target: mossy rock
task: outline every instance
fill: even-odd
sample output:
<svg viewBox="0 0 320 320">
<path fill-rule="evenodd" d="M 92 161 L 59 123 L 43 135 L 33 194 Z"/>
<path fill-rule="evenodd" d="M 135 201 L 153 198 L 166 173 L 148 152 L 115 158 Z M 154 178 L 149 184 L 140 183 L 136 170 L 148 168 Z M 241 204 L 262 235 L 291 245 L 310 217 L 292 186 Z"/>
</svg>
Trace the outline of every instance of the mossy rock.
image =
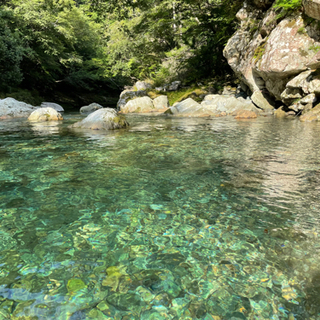
<svg viewBox="0 0 320 320">
<path fill-rule="evenodd" d="M 177 102 L 180 102 L 189 98 L 191 98 L 197 102 L 201 102 L 203 100 L 203 96 L 209 93 L 205 90 L 198 88 L 187 88 L 189 89 L 180 90 L 166 93 L 166 94 L 168 97 L 170 105 L 172 105 Z"/>
</svg>

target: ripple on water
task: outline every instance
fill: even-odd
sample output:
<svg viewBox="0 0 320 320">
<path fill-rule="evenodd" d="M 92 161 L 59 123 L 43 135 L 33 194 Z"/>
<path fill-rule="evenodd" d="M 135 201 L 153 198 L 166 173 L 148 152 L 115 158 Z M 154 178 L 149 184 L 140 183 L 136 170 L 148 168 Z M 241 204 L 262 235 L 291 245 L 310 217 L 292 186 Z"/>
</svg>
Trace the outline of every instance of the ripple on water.
<svg viewBox="0 0 320 320">
<path fill-rule="evenodd" d="M 232 119 L 192 119 L 139 116 L 129 116 L 130 129 L 111 132 L 70 131 L 66 126 L 79 119 L 80 115 L 66 115 L 63 123 L 32 127 L 24 120 L 2 121 L 0 127 L 0 317 L 16 319 L 27 317 L 44 319 L 317 319 L 319 312 L 319 227 L 318 172 L 319 126 L 292 121 L 281 121 L 270 118 L 259 118 L 253 121 L 236 121 Z"/>
</svg>

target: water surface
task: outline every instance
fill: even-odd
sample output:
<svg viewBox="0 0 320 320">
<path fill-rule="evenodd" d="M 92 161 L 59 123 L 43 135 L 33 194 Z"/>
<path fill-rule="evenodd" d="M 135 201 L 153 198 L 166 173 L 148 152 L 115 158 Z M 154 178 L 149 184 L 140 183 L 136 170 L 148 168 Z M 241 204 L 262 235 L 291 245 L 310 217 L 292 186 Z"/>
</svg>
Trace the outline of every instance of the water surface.
<svg viewBox="0 0 320 320">
<path fill-rule="evenodd" d="M 131 125 L 129 129 L 109 132 L 70 130 L 66 127 L 82 118 L 76 114 L 68 114 L 61 123 L 29 124 L 25 119 L 0 121 L 0 319 L 215 319 L 320 319 L 320 241 L 319 236 L 320 124 L 301 123 L 297 120 L 277 120 L 269 117 L 246 121 L 237 121 L 231 118 L 193 119 L 134 116 L 127 117 Z"/>
</svg>

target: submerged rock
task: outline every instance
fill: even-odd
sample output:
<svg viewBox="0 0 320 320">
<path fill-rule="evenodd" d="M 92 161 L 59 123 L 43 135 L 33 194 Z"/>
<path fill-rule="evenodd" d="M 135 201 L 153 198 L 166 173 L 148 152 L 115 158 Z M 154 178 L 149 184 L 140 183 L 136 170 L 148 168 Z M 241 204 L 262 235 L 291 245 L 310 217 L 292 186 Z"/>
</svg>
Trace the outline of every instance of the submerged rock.
<svg viewBox="0 0 320 320">
<path fill-rule="evenodd" d="M 253 111 L 247 110 L 240 110 L 236 111 L 234 115 L 235 115 L 235 119 L 252 119 L 257 118 L 257 113 Z"/>
<path fill-rule="evenodd" d="M 12 118 L 27 117 L 35 110 L 37 109 L 37 107 L 18 101 L 13 98 L 8 97 L 8 98 L 1 100 L 0 101 L 0 119 Z"/>
<path fill-rule="evenodd" d="M 97 103 L 91 103 L 90 105 L 81 107 L 80 109 L 80 113 L 83 114 L 88 114 L 100 109 L 104 107 Z"/>
<path fill-rule="evenodd" d="M 48 102 L 45 102 L 41 103 L 41 108 L 44 108 L 49 107 L 54 109 L 59 112 L 64 112 L 64 110 L 62 106 L 56 103 Z"/>
<path fill-rule="evenodd" d="M 116 110 L 109 108 L 102 108 L 88 115 L 85 119 L 68 127 L 73 128 L 89 129 L 96 130 L 110 130 L 124 128 L 128 127 L 129 125 L 124 116 L 117 114 Z"/>
<path fill-rule="evenodd" d="M 40 108 L 32 112 L 28 118 L 29 121 L 41 121 L 39 122 L 48 121 L 52 121 L 63 120 L 63 118 L 60 113 L 58 113 L 55 109 L 48 107 L 44 108 Z"/>
</svg>

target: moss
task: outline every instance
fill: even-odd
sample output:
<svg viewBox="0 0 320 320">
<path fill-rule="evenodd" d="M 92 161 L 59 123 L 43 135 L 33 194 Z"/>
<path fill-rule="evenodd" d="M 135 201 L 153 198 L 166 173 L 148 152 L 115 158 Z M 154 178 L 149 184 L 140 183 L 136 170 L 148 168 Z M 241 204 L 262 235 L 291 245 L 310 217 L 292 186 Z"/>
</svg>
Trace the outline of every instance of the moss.
<svg viewBox="0 0 320 320">
<path fill-rule="evenodd" d="M 279 14 L 278 14 L 276 18 L 279 19 L 281 19 L 302 9 L 302 0 L 276 0 L 273 6 L 276 10 L 281 10 Z"/>
<path fill-rule="evenodd" d="M 308 48 L 310 50 L 316 53 L 320 50 L 320 45 L 316 45 L 314 44 Z"/>
<path fill-rule="evenodd" d="M 261 45 L 257 47 L 254 53 L 254 56 L 253 56 L 256 61 L 259 61 L 261 59 L 265 52 L 265 46 L 267 42 L 266 40 L 265 42 L 261 44 Z"/>
<path fill-rule="evenodd" d="M 296 21 L 297 20 L 293 19 L 289 21 L 288 22 L 286 25 L 286 27 L 291 28 L 295 27 L 296 23 Z"/>
<path fill-rule="evenodd" d="M 151 90 L 147 92 L 148 96 L 152 99 L 154 99 L 161 95 L 160 93 L 152 90 Z"/>
<path fill-rule="evenodd" d="M 168 96 L 169 102 L 169 104 L 172 105 L 176 102 L 179 102 L 184 100 L 188 98 L 191 98 L 198 102 L 202 101 L 202 97 L 201 99 L 200 96 L 207 93 L 207 92 L 199 88 L 196 88 L 193 87 L 189 88 L 176 91 L 170 92 L 168 92 L 164 93 Z"/>
<path fill-rule="evenodd" d="M 297 33 L 302 35 L 307 34 L 307 32 L 304 26 L 300 27 L 297 31 Z"/>
</svg>

